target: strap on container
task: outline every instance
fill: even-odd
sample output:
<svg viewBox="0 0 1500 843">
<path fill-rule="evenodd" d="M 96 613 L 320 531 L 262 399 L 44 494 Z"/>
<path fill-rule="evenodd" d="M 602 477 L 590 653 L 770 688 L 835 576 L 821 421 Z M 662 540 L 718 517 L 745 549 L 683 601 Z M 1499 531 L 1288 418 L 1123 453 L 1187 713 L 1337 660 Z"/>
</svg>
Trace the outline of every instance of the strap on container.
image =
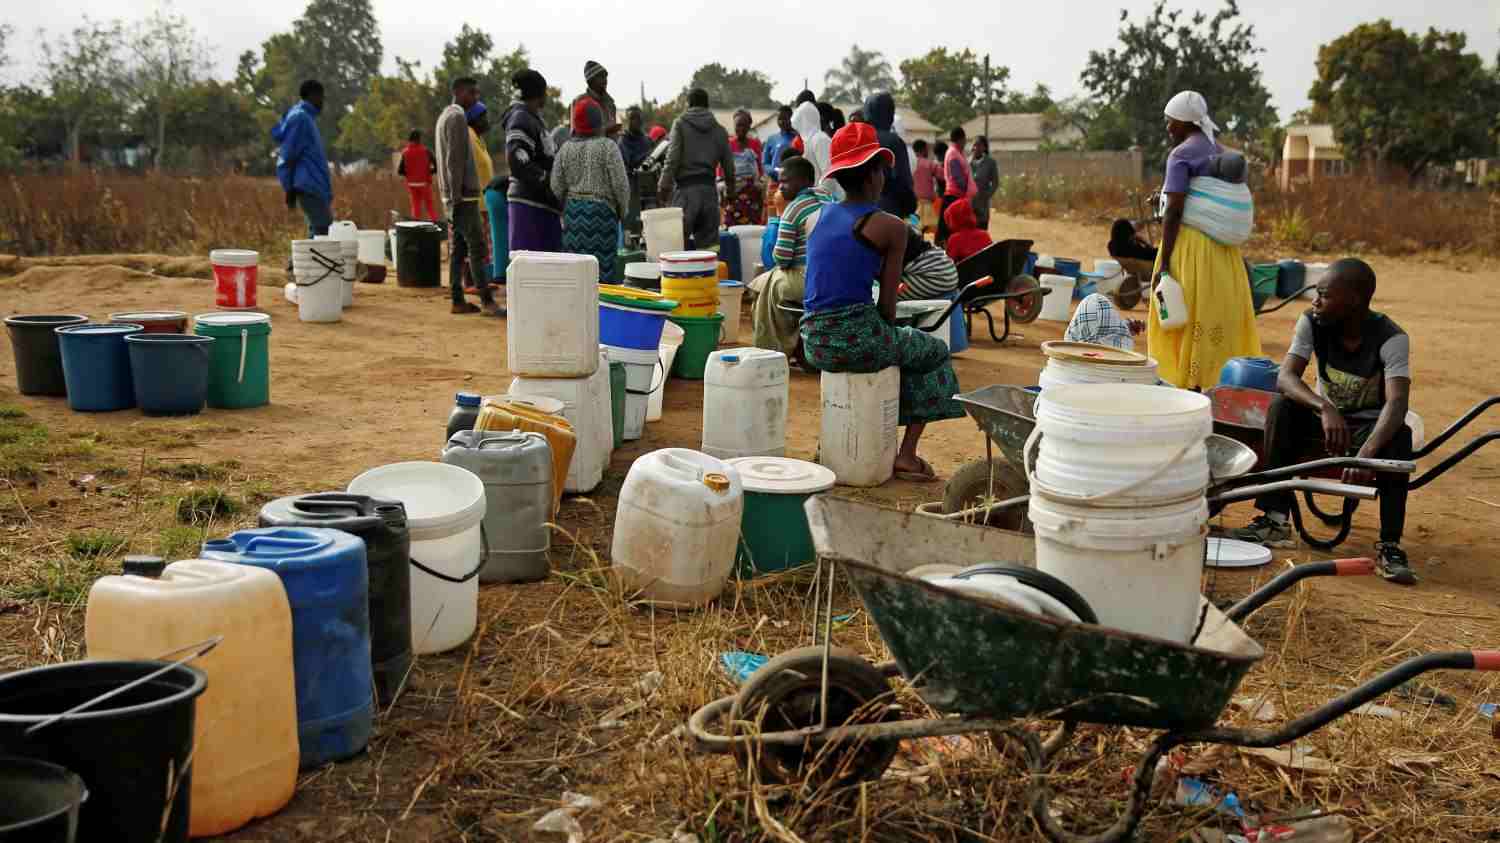
<svg viewBox="0 0 1500 843">
<path fill-rule="evenodd" d="M 238 370 L 237 383 L 243 383 L 247 357 L 248 337 L 248 328 L 241 328 L 241 341 L 240 356 Z"/>
</svg>

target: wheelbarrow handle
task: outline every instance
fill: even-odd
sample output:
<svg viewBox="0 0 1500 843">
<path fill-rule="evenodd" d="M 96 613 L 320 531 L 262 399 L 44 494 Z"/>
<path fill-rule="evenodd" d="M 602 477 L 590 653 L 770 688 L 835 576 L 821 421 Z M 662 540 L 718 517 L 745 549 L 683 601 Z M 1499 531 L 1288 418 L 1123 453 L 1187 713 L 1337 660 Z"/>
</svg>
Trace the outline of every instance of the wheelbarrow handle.
<svg viewBox="0 0 1500 843">
<path fill-rule="evenodd" d="M 1416 469 L 1416 462 L 1405 460 L 1394 460 L 1352 457 L 1330 457 L 1297 464 L 1243 475 L 1236 479 L 1236 483 L 1271 481 L 1325 470 L 1352 468 L 1373 471 L 1379 473 L 1399 473 L 1412 474 Z"/>
<path fill-rule="evenodd" d="M 1295 478 L 1247 486 L 1237 486 L 1209 496 L 1209 503 L 1214 506 L 1221 506 L 1229 503 L 1256 498 L 1266 494 L 1287 491 L 1300 491 L 1363 500 L 1371 500 L 1377 497 L 1378 490 L 1373 487 L 1340 483 L 1335 481 L 1310 478 Z"/>
<path fill-rule="evenodd" d="M 1240 623 L 1252 613 L 1299 581 L 1312 577 L 1337 576 L 1358 576 L 1375 574 L 1375 560 L 1365 557 L 1306 563 L 1298 565 L 1286 570 L 1224 612 L 1229 620 Z"/>
</svg>

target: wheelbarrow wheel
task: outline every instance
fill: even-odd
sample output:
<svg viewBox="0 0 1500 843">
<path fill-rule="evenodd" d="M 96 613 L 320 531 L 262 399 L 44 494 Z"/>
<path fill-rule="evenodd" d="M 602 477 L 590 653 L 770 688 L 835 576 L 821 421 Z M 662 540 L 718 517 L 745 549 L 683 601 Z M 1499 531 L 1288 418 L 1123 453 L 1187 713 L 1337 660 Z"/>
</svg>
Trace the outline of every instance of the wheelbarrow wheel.
<svg viewBox="0 0 1500 843">
<path fill-rule="evenodd" d="M 762 782 L 770 784 L 806 783 L 814 787 L 843 787 L 863 781 L 879 780 L 900 746 L 896 740 L 864 740 L 856 743 L 826 744 L 822 750 L 807 743 L 795 746 L 760 743 L 750 739 L 736 743 L 736 754 L 743 763 L 753 764 Z M 760 733 L 798 730 L 818 726 L 824 647 L 806 646 L 783 653 L 758 669 L 737 694 L 730 715 L 732 722 L 758 723 Z M 853 651 L 833 647 L 828 658 L 828 726 L 883 722 L 886 712 L 881 700 L 890 694 L 891 687 L 880 671 Z"/>
<path fill-rule="evenodd" d="M 1029 487 L 1022 475 L 1008 462 L 1001 459 L 988 460 L 980 459 L 966 464 L 951 476 L 944 488 L 943 510 L 946 515 L 982 505 L 990 493 L 990 465 L 994 465 L 994 480 L 993 499 L 1002 500 L 1027 494 Z M 1025 507 L 1017 507 L 990 513 L 985 523 L 989 526 L 1030 534 L 1033 530 Z"/>
<path fill-rule="evenodd" d="M 1032 291 L 1027 295 L 1018 296 L 1007 300 L 1005 305 L 1013 321 L 1022 324 L 1033 322 L 1040 314 L 1043 304 L 1043 298 L 1038 281 L 1030 275 L 1021 274 L 1012 278 L 1006 285 L 1006 293 L 1018 293 Z"/>
</svg>

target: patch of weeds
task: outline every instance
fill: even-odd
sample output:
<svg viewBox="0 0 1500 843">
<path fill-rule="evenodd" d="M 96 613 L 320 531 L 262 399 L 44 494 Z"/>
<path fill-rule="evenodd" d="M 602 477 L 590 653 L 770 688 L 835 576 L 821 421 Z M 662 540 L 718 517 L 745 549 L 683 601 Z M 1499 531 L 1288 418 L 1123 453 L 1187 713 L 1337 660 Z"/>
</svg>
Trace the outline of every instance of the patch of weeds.
<svg viewBox="0 0 1500 843">
<path fill-rule="evenodd" d="M 239 468 L 241 463 L 232 459 L 209 464 L 189 460 L 180 462 L 173 462 L 155 467 L 152 471 L 154 475 L 166 479 L 188 482 L 194 482 L 206 480 L 221 480 L 227 477 L 230 472 Z"/>
<path fill-rule="evenodd" d="M 24 413 L 9 407 L 3 409 L 15 411 L 0 415 L 0 475 L 10 480 L 31 482 L 39 479 L 42 467 L 50 455 L 50 438 L 46 427 L 27 418 Z"/>
<path fill-rule="evenodd" d="M 25 600 L 47 600 L 61 604 L 76 605 L 83 602 L 93 584 L 99 577 L 114 572 L 97 558 L 84 560 L 67 559 L 51 560 L 39 564 L 31 573 L 29 581 L 25 581 L 10 592 L 12 597 Z"/>
<path fill-rule="evenodd" d="M 0 405 L 0 420 L 16 420 L 26 418 L 26 413 L 21 409 L 13 405 Z"/>
<path fill-rule="evenodd" d="M 205 536 L 201 528 L 187 526 L 172 526 L 159 531 L 156 541 L 156 554 L 166 560 L 173 561 L 198 557 Z"/>
<path fill-rule="evenodd" d="M 128 543 L 127 537 L 109 530 L 94 530 L 80 533 L 71 533 L 66 540 L 67 551 L 73 559 L 81 561 L 90 561 L 113 555 L 123 550 Z"/>
<path fill-rule="evenodd" d="M 95 474 L 97 478 L 105 480 L 118 480 L 127 479 L 131 474 L 129 470 L 116 466 L 107 466 L 95 470 Z"/>
<path fill-rule="evenodd" d="M 195 489 L 179 499 L 176 509 L 177 520 L 182 524 L 203 525 L 215 520 L 220 520 L 239 512 L 243 505 L 239 500 L 215 487 L 206 487 L 199 489 Z"/>
</svg>

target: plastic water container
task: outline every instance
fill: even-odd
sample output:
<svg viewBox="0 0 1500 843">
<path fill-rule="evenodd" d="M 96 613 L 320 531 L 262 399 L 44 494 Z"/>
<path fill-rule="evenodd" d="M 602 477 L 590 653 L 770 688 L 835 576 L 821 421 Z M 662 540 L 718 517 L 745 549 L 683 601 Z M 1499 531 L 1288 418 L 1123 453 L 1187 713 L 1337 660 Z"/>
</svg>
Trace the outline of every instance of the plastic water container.
<svg viewBox="0 0 1500 843">
<path fill-rule="evenodd" d="M 262 568 L 277 575 L 285 589 L 291 612 L 298 738 L 303 769 L 354 756 L 365 748 L 372 733 L 374 717 L 368 611 L 368 574 L 364 541 L 343 531 L 318 528 L 255 528 L 204 543 L 203 558 Z"/>
<path fill-rule="evenodd" d="M 343 250 L 339 242 L 331 240 L 292 240 L 293 281 L 297 287 L 297 300 L 299 319 L 304 322 L 323 323 L 340 321 L 343 307 Z"/>
<path fill-rule="evenodd" d="M 532 378 L 581 378 L 595 374 L 599 361 L 598 261 L 591 255 L 517 251 L 511 253 L 507 276 L 509 318 L 507 322 L 507 364 L 512 375 Z"/>
<path fill-rule="evenodd" d="M 215 339 L 190 334 L 142 333 L 126 337 L 136 403 L 146 415 L 190 415 L 199 413 L 205 404 L 208 381 L 210 352 Z"/>
<path fill-rule="evenodd" d="M 258 251 L 238 249 L 216 249 L 211 251 L 209 256 L 215 281 L 215 306 L 224 309 L 254 308 L 257 302 L 258 268 Z"/>
<path fill-rule="evenodd" d="M 601 285 L 599 299 L 600 345 L 643 350 L 655 350 L 660 343 L 661 331 L 669 313 L 676 307 L 676 303 L 655 292 L 614 285 Z"/>
<path fill-rule="evenodd" d="M 735 233 L 731 230 L 719 230 L 719 253 L 727 265 L 728 277 L 737 279 L 745 277 L 742 273 L 739 240 Z"/>
<path fill-rule="evenodd" d="M 393 257 L 396 264 L 398 287 L 431 288 L 439 286 L 441 280 L 442 250 L 445 237 L 443 228 L 430 222 L 409 220 L 395 223 L 393 238 Z"/>
<path fill-rule="evenodd" d="M 1069 321 L 1072 296 L 1076 280 L 1068 276 L 1050 273 L 1041 275 L 1038 284 L 1053 291 L 1043 297 L 1043 304 L 1038 319 L 1065 323 Z"/>
<path fill-rule="evenodd" d="M 1228 360 L 1222 368 L 1220 374 L 1219 385 L 1236 386 L 1277 393 L 1277 380 L 1279 373 L 1279 365 L 1269 358 L 1257 357 L 1236 357 Z"/>
<path fill-rule="evenodd" d="M 718 284 L 719 303 L 717 312 L 724 317 L 721 343 L 736 343 L 740 342 L 741 310 L 746 285 L 738 281 L 723 281 Z"/>
<path fill-rule="evenodd" d="M 1078 278 L 1082 267 L 1081 261 L 1073 259 L 1058 257 L 1053 257 L 1053 266 L 1057 274 L 1063 275 L 1069 277 Z"/>
<path fill-rule="evenodd" d="M 1166 273 L 1162 274 L 1154 289 L 1152 305 L 1161 328 L 1169 331 L 1179 329 L 1188 323 L 1188 311 L 1184 291 L 1180 283 Z"/>
<path fill-rule="evenodd" d="M 1301 261 L 1293 259 L 1284 259 L 1278 262 L 1279 269 L 1276 293 L 1277 298 L 1282 299 L 1290 298 L 1304 287 L 1306 283 L 1306 266 Z"/>
<path fill-rule="evenodd" d="M 1038 384 L 1044 390 L 1054 386 L 1073 384 L 1131 383 L 1154 385 L 1158 383 L 1158 364 L 1154 359 L 1135 352 L 1103 345 L 1070 341 L 1051 341 L 1042 343 L 1041 349 L 1048 360 L 1038 377 Z"/>
<path fill-rule="evenodd" d="M 868 487 L 881 485 L 891 478 L 898 444 L 896 436 L 899 418 L 899 367 L 889 367 L 874 374 L 822 372 L 820 386 L 822 407 L 819 443 L 819 462 L 833 471 L 840 485 Z"/>
<path fill-rule="evenodd" d="M 744 504 L 736 568 L 738 576 L 746 578 L 789 569 L 815 560 L 816 556 L 804 505 L 811 496 L 831 489 L 837 483 L 834 473 L 824 466 L 785 457 L 743 457 L 726 461 L 740 473 L 744 494 Z"/>
<path fill-rule="evenodd" d="M 647 453 L 634 461 L 621 488 L 615 521 L 611 553 L 612 568 L 626 589 L 628 598 L 662 606 L 688 608 L 704 605 L 716 597 L 723 588 L 733 567 L 743 507 L 743 493 L 737 471 L 722 461 L 689 449 L 670 448 Z"/>
<path fill-rule="evenodd" d="M 419 655 L 447 651 L 465 642 L 474 632 L 477 621 L 478 575 L 484 562 L 481 557 L 481 524 L 485 511 L 484 487 L 479 478 L 464 469 L 442 463 L 414 461 L 386 465 L 364 472 L 349 483 L 349 493 L 398 500 L 405 506 L 410 543 L 411 627 L 413 652 Z"/>
<path fill-rule="evenodd" d="M 130 354 L 124 338 L 143 329 L 137 324 L 90 324 L 57 328 L 55 332 L 59 346 L 69 408 L 75 411 L 86 412 L 114 411 L 136 406 Z"/>
<path fill-rule="evenodd" d="M 547 439 L 539 433 L 514 430 L 501 433 L 462 430 L 452 437 L 442 455 L 443 463 L 462 467 L 477 476 L 484 484 L 486 507 L 483 523 L 486 539 L 483 550 L 485 561 L 479 576 L 481 582 L 528 582 L 546 578 L 549 573 L 550 532 L 547 523 L 551 518 L 553 507 L 552 458 Z"/>
<path fill-rule="evenodd" d="M 663 253 L 660 258 L 661 272 L 661 287 L 663 295 L 677 302 L 678 306 L 673 312 L 674 316 L 706 317 L 717 313 L 719 304 L 718 294 L 719 262 L 715 252 L 699 250 L 670 252 Z"/>
<path fill-rule="evenodd" d="M 131 311 L 109 313 L 109 323 L 136 324 L 142 326 L 142 333 L 151 334 L 180 334 L 187 333 L 189 328 L 189 315 L 182 311 Z"/>
<path fill-rule="evenodd" d="M 369 283 L 383 283 L 387 273 L 387 266 L 385 258 L 385 247 L 387 232 L 380 230 L 360 230 L 357 234 L 358 251 L 356 277 L 358 281 Z"/>
<path fill-rule="evenodd" d="M 1205 440 L 1212 432 L 1211 401 L 1206 395 L 1170 387 L 1133 384 L 1080 384 L 1051 387 L 1043 392 L 1036 405 L 1036 426 L 1032 436 L 1041 438 L 1031 483 L 1032 490 L 1066 502 L 1113 507 L 1156 505 L 1202 496 L 1208 484 L 1209 470 Z"/>
<path fill-rule="evenodd" d="M 87 316 L 75 314 L 17 314 L 5 318 L 6 329 L 11 341 L 14 358 L 17 390 L 23 395 L 65 396 L 67 392 L 57 328 L 87 324 Z"/>
<path fill-rule="evenodd" d="M 595 374 L 585 378 L 542 378 L 516 377 L 511 383 L 510 392 L 514 394 L 533 394 L 554 398 L 563 402 L 563 416 L 572 427 L 576 442 L 564 483 L 564 491 L 578 493 L 591 491 L 600 483 L 612 449 L 612 417 L 606 365 L 595 370 Z"/>
<path fill-rule="evenodd" d="M 1330 265 L 1326 263 L 1307 263 L 1305 267 L 1305 285 L 1317 285 L 1327 273 Z M 1303 293 L 1301 298 L 1309 300 L 1316 299 L 1317 295 L 1315 287 Z"/>
<path fill-rule="evenodd" d="M 475 425 L 476 432 L 501 433 L 516 430 L 539 433 L 547 439 L 552 467 L 551 473 L 553 492 L 552 513 L 559 509 L 565 481 L 577 442 L 577 436 L 572 426 L 562 415 L 565 406 L 562 401 L 542 396 L 525 396 L 515 395 L 486 399 Z"/>
<path fill-rule="evenodd" d="M 625 369 L 625 397 L 622 434 L 624 440 L 631 441 L 641 438 L 647 417 L 648 404 L 663 388 L 664 380 L 658 373 L 661 361 L 660 349 L 643 350 L 604 346 L 612 364 L 622 364 Z"/>
<path fill-rule="evenodd" d="M 385 706 L 394 700 L 406 680 L 412 662 L 411 635 L 410 539 L 404 506 L 399 501 L 341 492 L 326 492 L 278 498 L 262 506 L 257 523 L 262 527 L 317 527 L 340 530 L 360 538 L 365 543 L 368 590 L 371 660 L 377 702 Z"/>
<path fill-rule="evenodd" d="M 662 339 L 658 349 L 658 360 L 653 376 L 653 384 L 661 383 L 661 387 L 654 390 L 648 398 L 646 422 L 659 421 L 662 416 L 664 396 L 670 373 L 672 372 L 678 350 L 684 341 L 685 333 L 682 327 L 669 320 L 663 327 Z"/>
<path fill-rule="evenodd" d="M 222 643 L 193 664 L 207 675 L 209 687 L 196 703 L 189 831 L 195 838 L 223 834 L 282 809 L 293 795 L 299 763 L 297 703 L 293 667 L 293 620 L 282 580 L 268 570 L 220 561 L 188 560 L 167 565 L 156 557 L 125 557 L 124 575 L 100 577 L 89 591 L 85 622 L 85 640 L 88 657 L 95 660 L 148 659 L 222 635 Z"/>
<path fill-rule="evenodd" d="M 660 291 L 660 265 L 657 261 L 629 263 L 625 266 L 624 285 L 628 287 L 653 291 Z"/>
<path fill-rule="evenodd" d="M 684 250 L 683 210 L 677 207 L 665 207 L 641 211 L 641 216 L 647 261 L 655 261 L 662 253 Z"/>
<path fill-rule="evenodd" d="M 739 272 L 730 276 L 744 283 L 751 281 L 759 274 L 757 268 L 761 262 L 761 243 L 768 226 L 758 225 L 736 225 L 728 228 L 737 238 Z"/>
<path fill-rule="evenodd" d="M 789 368 L 786 356 L 783 352 L 747 347 L 719 350 L 710 354 L 705 368 L 702 434 L 702 452 L 720 459 L 756 456 L 782 456 L 785 452 L 786 427 L 789 399 Z"/>
<path fill-rule="evenodd" d="M 215 338 L 210 352 L 207 406 L 220 409 L 236 409 L 262 406 L 269 403 L 269 338 L 271 331 L 270 315 L 256 312 L 237 313 L 204 313 L 195 317 L 194 333 Z"/>
<path fill-rule="evenodd" d="M 1200 584 L 1208 509 L 1202 495 L 1164 505 L 1108 508 L 1064 503 L 1043 494 L 1031 494 L 1028 513 L 1036 535 L 1036 568 L 1066 582 L 1083 596 L 1104 625 L 1181 643 L 1190 642 L 1198 620 Z"/>
</svg>

